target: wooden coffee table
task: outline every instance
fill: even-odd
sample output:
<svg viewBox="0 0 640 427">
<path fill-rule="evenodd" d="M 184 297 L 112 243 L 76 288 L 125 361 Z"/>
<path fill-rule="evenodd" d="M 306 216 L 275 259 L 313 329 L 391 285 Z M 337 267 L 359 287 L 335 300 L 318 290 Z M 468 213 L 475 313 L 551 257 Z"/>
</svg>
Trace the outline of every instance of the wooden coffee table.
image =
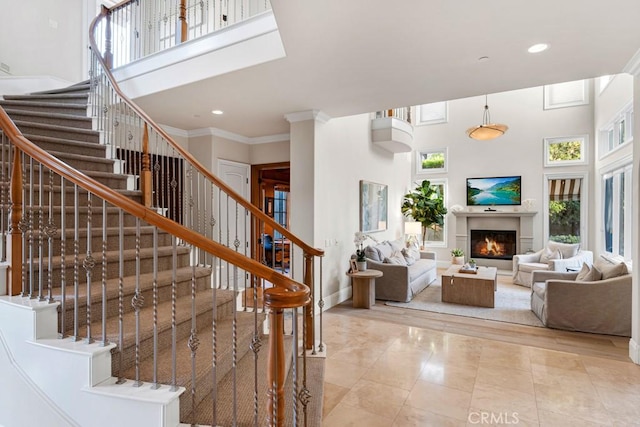
<svg viewBox="0 0 640 427">
<path fill-rule="evenodd" d="M 353 292 L 353 308 L 366 308 L 368 309 L 375 304 L 375 278 L 380 277 L 384 274 L 380 271 L 367 269 L 367 270 L 351 273 L 347 273 L 348 276 L 352 278 Z"/>
<path fill-rule="evenodd" d="M 453 265 L 442 274 L 442 291 L 441 296 L 443 302 L 455 303 L 466 305 L 494 308 L 495 304 L 494 294 L 497 289 L 497 268 L 493 267 L 478 267 L 476 274 L 468 273 L 459 273 L 461 265 Z"/>
</svg>

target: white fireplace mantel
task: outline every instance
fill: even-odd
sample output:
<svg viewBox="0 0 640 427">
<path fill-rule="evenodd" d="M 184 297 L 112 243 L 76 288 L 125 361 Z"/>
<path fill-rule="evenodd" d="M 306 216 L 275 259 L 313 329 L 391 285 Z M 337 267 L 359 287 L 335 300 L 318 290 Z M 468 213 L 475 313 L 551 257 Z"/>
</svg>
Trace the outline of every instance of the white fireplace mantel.
<svg viewBox="0 0 640 427">
<path fill-rule="evenodd" d="M 517 253 L 523 253 L 529 250 L 533 249 L 533 218 L 537 213 L 537 211 L 497 211 L 464 211 L 452 212 L 456 219 L 455 234 L 456 232 L 456 247 L 461 248 L 467 253 L 471 253 L 470 248 L 469 234 L 470 232 L 469 223 L 470 219 L 478 225 L 478 220 L 487 219 L 487 222 L 495 224 L 496 220 L 508 220 L 516 224 L 518 236 L 518 240 Z M 512 261 L 496 260 L 491 260 L 491 264 L 495 263 L 500 265 L 492 265 L 500 268 L 508 269 Z"/>
</svg>

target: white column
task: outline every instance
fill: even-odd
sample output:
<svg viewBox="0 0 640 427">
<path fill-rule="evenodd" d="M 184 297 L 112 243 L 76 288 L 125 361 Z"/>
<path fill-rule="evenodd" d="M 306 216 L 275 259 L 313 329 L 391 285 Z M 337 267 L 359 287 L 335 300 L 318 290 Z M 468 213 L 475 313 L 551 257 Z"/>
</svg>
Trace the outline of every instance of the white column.
<svg viewBox="0 0 640 427">
<path fill-rule="evenodd" d="M 634 93 L 633 100 L 636 119 L 634 121 L 633 160 L 633 179 L 632 232 L 634 236 L 632 249 L 633 255 L 632 296 L 632 335 L 629 344 L 629 355 L 635 364 L 640 364 L 640 286 L 639 282 L 640 258 L 640 210 L 638 204 L 640 197 L 640 119 L 637 112 L 640 112 L 640 52 L 639 50 L 624 70 L 634 76 Z"/>
</svg>

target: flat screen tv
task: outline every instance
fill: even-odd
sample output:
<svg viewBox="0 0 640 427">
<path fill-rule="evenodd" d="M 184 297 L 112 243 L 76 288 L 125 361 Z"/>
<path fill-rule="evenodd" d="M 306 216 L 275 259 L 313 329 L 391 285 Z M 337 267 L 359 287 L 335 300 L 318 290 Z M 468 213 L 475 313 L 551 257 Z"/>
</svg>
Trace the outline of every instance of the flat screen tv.
<svg viewBox="0 0 640 427">
<path fill-rule="evenodd" d="M 504 177 L 467 178 L 467 206 L 492 206 L 521 205 L 521 176 L 508 176 Z"/>
</svg>

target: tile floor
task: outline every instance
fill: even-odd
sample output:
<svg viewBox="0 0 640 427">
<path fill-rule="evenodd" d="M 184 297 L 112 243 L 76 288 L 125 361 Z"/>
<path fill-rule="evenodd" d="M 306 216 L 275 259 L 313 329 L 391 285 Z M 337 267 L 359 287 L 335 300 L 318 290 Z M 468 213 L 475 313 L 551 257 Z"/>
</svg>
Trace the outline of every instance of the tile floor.
<svg viewBox="0 0 640 427">
<path fill-rule="evenodd" d="M 348 315 L 332 309 L 324 313 L 324 337 L 328 350 L 325 377 L 323 426 L 471 426 L 494 425 L 543 426 L 640 426 L 640 367 L 623 358 L 615 359 L 591 354 L 587 351 L 566 352 L 449 332 Z"/>
</svg>

